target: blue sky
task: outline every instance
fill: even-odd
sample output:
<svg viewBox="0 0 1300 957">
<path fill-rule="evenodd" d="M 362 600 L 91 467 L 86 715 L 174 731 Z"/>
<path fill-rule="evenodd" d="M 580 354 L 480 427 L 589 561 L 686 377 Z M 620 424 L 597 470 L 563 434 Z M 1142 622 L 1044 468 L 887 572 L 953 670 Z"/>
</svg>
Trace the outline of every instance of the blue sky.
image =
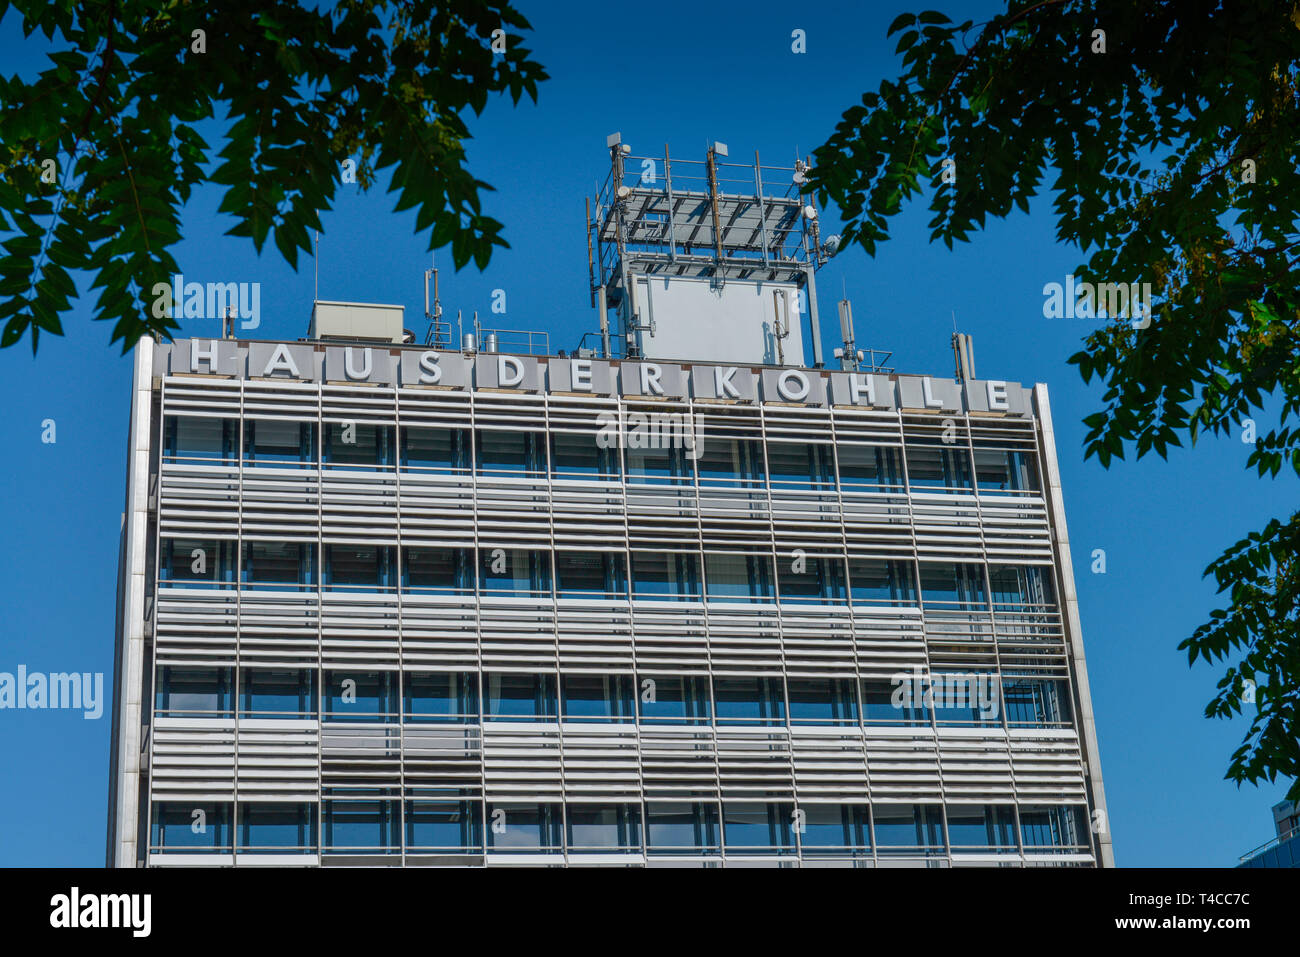
<svg viewBox="0 0 1300 957">
<path fill-rule="evenodd" d="M 1082 256 L 1057 242 L 1049 198 L 1041 196 L 1028 213 L 995 222 L 953 251 L 928 243 L 923 205 L 902 215 L 874 260 L 855 248 L 836 257 L 817 276 L 829 348 L 842 287 L 853 301 L 859 346 L 892 350 L 898 371 L 950 375 L 952 316 L 974 339 L 978 375 L 1050 386 L 1116 861 L 1122 866 L 1224 866 L 1273 835 L 1269 808 L 1285 791 L 1284 784 L 1238 788 L 1222 775 L 1247 725 L 1202 718 L 1221 668 L 1188 665 L 1176 646 L 1220 603 L 1200 572 L 1223 548 L 1296 505 L 1295 477 L 1260 481 L 1242 467 L 1251 448 L 1235 437 L 1172 452 L 1170 461 L 1119 462 L 1107 470 L 1082 457 L 1083 417 L 1098 408 L 1101 389 L 1085 386 L 1066 360 L 1092 326 L 1089 320 L 1043 319 L 1043 284 L 1063 281 Z M 583 201 L 608 171 L 605 135 L 619 130 L 635 154 L 702 159 L 709 140 L 724 140 L 739 163 L 760 151 L 765 164 L 788 163 L 825 141 L 843 110 L 900 68 L 885 30 L 903 4 L 689 3 L 665 0 L 653 6 L 588 2 L 522 3 L 536 30 L 530 46 L 552 77 L 541 88 L 539 105 L 495 102 L 472 125 L 472 171 L 498 188 L 486 197 L 486 211 L 505 223 L 511 249 L 496 253 L 487 271 L 451 271 L 449 252 L 440 254 L 444 308 L 488 314 L 494 289 L 506 290 L 505 326 L 548 330 L 553 348 L 570 348 L 596 321 L 588 300 Z M 7 624 L 0 638 L 0 671 L 99 671 L 111 682 L 117 545 L 124 494 L 130 364 L 109 341 L 110 323 L 92 323 L 91 295 L 65 321 L 65 338 L 43 337 L 36 360 L 27 343 L 0 352 L 5 410 L 0 429 L 8 453 L 0 515 L 10 543 L 0 554 Z M 100 865 L 104 855 L 110 719 L 84 720 L 78 712 L 0 710 L 0 865 Z M 422 271 L 428 266 L 427 235 L 414 235 L 414 212 L 393 214 L 394 196 L 344 185 L 324 223 L 319 262 L 321 298 L 404 303 L 408 327 L 422 332 Z M 262 339 L 305 336 L 313 293 L 310 257 L 294 273 L 269 243 L 260 259 L 247 240 L 222 236 L 234 221 L 216 213 L 222 195 L 214 188 L 197 191 L 184 213 L 183 241 L 173 252 L 188 280 L 261 282 Z M 0 25 L 0 58 L 6 74 L 40 69 L 40 38 L 24 41 L 12 11 Z M 955 19 L 986 19 L 996 4 L 931 2 Z M 189 320 L 179 335 L 218 335 L 215 320 Z M 1106 574 L 1091 573 L 1091 552 L 1106 550 Z M 791 53 L 791 32 L 806 31 L 807 53 Z M 41 443 L 45 419 L 56 422 L 56 443 Z"/>
</svg>

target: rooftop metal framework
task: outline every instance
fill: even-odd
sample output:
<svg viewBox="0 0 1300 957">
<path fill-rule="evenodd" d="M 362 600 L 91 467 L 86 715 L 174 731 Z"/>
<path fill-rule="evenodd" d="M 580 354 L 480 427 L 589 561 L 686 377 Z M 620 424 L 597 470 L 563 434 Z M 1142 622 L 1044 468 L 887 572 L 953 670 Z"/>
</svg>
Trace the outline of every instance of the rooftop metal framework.
<svg viewBox="0 0 1300 957">
<path fill-rule="evenodd" d="M 593 304 L 601 309 L 606 355 L 620 357 L 637 354 L 631 333 L 636 319 L 628 305 L 630 275 L 706 278 L 720 284 L 733 280 L 790 282 L 808 286 L 812 320 L 816 327 L 816 306 L 812 275 L 832 254 L 822 243 L 817 210 L 812 196 L 802 193 L 809 165 L 800 159 L 793 167 L 764 166 L 756 150 L 753 164 L 723 162 L 729 151 L 724 143 L 711 144 L 703 161 L 673 159 L 666 145 L 662 157 L 632 155 L 617 133 L 609 138 L 611 168 L 592 201 L 587 204 L 589 268 Z M 622 328 L 608 330 L 605 310 L 613 309 Z M 815 365 L 820 365 L 820 345 L 814 332 Z"/>
</svg>

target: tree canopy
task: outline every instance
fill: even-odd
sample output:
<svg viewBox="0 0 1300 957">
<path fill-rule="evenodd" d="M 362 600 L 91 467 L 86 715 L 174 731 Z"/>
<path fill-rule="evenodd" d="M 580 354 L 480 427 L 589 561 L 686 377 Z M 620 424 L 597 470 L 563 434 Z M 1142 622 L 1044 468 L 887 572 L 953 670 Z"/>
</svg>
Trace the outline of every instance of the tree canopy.
<svg viewBox="0 0 1300 957">
<path fill-rule="evenodd" d="M 96 319 L 114 321 L 112 337 L 128 351 L 142 335 L 166 335 L 178 325 L 151 307 L 150 290 L 179 271 L 169 251 L 180 241 L 180 211 L 196 187 L 216 183 L 223 191 L 219 210 L 235 218 L 229 235 L 249 237 L 260 254 L 268 238 L 293 266 L 344 180 L 371 188 L 379 171 L 390 168 L 397 210 L 416 209 L 416 230 L 430 229 L 430 249 L 450 245 L 454 264 L 486 266 L 494 247 L 505 246 L 501 223 L 483 213 L 480 194 L 492 187 L 473 176 L 466 163 L 467 110 L 479 114 L 495 94 L 535 97 L 546 72 L 533 61 L 520 33 L 530 25 L 506 0 L 457 0 L 451 3 L 343 0 L 325 10 L 310 9 L 293 0 L 266 0 L 258 4 L 137 0 L 0 0 L 0 18 L 12 7 L 21 15 L 24 35 L 44 34 L 49 66 L 31 81 L 0 77 L 0 299 L 0 348 L 29 337 L 34 352 L 42 332 L 58 335 L 78 289 L 71 272 L 92 274 Z M 218 159 L 196 126 L 213 118 L 223 121 Z"/>
<path fill-rule="evenodd" d="M 1292 2 L 1245 0 L 1227 4 L 1202 0 L 1015 0 L 984 24 L 956 23 L 937 11 L 900 15 L 891 26 L 903 71 L 847 110 L 828 141 L 818 149 L 810 186 L 824 202 L 833 199 L 848 222 L 842 238 L 873 253 L 906 203 L 930 191 L 931 240 L 965 241 L 992 216 L 1005 217 L 1040 193 L 1051 192 L 1059 239 L 1087 257 L 1075 273 L 1088 283 L 1151 282 L 1155 320 L 1144 324 L 1118 314 L 1092 332 L 1069 362 L 1104 384 L 1103 408 L 1086 418 L 1086 453 L 1106 466 L 1130 449 L 1139 457 L 1194 442 L 1203 434 L 1252 435 L 1262 420 L 1247 466 L 1262 476 L 1300 470 L 1300 272 L 1300 181 L 1300 12 Z M 1206 716 L 1250 715 L 1251 727 L 1229 763 L 1227 777 L 1238 782 L 1300 776 L 1300 511 L 1277 518 L 1228 549 L 1205 570 L 1231 601 L 1179 645 L 1192 662 L 1230 659 Z"/>
</svg>

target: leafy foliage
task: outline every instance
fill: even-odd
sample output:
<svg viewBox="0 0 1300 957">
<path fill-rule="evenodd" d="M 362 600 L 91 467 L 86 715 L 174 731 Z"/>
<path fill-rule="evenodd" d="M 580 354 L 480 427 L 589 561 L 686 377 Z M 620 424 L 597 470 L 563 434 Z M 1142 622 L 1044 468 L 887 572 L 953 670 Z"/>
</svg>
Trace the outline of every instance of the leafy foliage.
<svg viewBox="0 0 1300 957">
<path fill-rule="evenodd" d="M 1087 418 L 1086 452 L 1106 466 L 1132 446 L 1138 457 L 1196 441 L 1203 432 L 1229 434 L 1270 407 L 1279 411 L 1276 427 L 1258 439 L 1248 465 L 1273 476 L 1284 466 L 1300 474 L 1300 429 L 1287 426 L 1300 412 L 1300 293 L 1297 289 L 1300 197 L 1300 11 L 1293 2 L 1247 0 L 1226 4 L 1204 0 L 1014 0 L 987 24 L 954 24 L 942 13 L 901 14 L 891 25 L 904 73 L 846 111 L 830 139 L 818 149 L 809 188 L 838 205 L 847 222 L 843 235 L 872 255 L 904 203 L 931 187 L 931 239 L 951 244 L 1050 188 L 1059 238 L 1089 258 L 1074 272 L 1086 282 L 1151 282 L 1156 302 L 1155 319 L 1144 329 L 1123 318 L 1098 327 L 1069 361 L 1105 384 L 1102 409 Z M 1298 701 L 1300 694 L 1300 516 L 1298 512 L 1233 547 L 1207 569 L 1233 603 L 1180 645 L 1192 657 L 1244 656 L 1227 673 L 1206 715 L 1239 713 L 1244 677 L 1258 682 L 1258 714 L 1227 775 L 1237 782 L 1300 776 Z M 943 182 L 943 158 L 956 160 L 956 182 Z M 1104 30 L 1104 53 L 1097 45 L 1096 30 Z"/>
<path fill-rule="evenodd" d="M 41 332 L 62 335 L 61 317 L 78 293 L 69 271 L 88 270 L 99 293 L 95 318 L 115 321 L 112 337 L 128 351 L 142 335 L 165 336 L 178 325 L 152 308 L 151 288 L 179 271 L 168 250 L 180 239 L 180 213 L 195 187 L 210 182 L 225 187 L 219 209 L 237 220 L 228 234 L 250 237 L 260 254 L 268 238 L 293 267 L 343 180 L 342 161 L 353 158 L 360 187 L 372 187 L 377 171 L 391 166 L 398 211 L 415 207 L 418 231 L 431 228 L 430 249 L 450 245 L 455 266 L 486 265 L 495 246 L 506 246 L 500 222 L 482 213 L 480 192 L 492 189 L 466 168 L 464 111 L 482 112 L 492 94 L 533 97 L 546 74 L 522 43 L 527 21 L 504 0 L 456 0 L 450 3 L 343 0 L 322 12 L 292 0 L 266 0 L 258 4 L 128 0 L 0 0 L 0 18 L 11 7 L 20 13 L 25 36 L 40 31 L 55 49 L 34 83 L 0 76 L 0 234 L 5 255 L 0 260 L 0 348 L 13 345 L 29 333 L 34 352 Z M 196 124 L 213 117 L 228 123 L 215 167 Z"/>
</svg>

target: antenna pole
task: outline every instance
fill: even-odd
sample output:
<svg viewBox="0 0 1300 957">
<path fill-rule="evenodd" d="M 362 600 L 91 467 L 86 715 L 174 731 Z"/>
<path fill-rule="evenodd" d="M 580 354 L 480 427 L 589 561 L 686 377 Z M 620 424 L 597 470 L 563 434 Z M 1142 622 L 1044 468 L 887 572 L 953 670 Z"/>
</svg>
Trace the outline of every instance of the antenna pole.
<svg viewBox="0 0 1300 957">
<path fill-rule="evenodd" d="M 314 268 L 315 275 L 314 302 L 318 301 L 319 285 L 319 231 L 315 231 L 315 241 Z"/>
</svg>

